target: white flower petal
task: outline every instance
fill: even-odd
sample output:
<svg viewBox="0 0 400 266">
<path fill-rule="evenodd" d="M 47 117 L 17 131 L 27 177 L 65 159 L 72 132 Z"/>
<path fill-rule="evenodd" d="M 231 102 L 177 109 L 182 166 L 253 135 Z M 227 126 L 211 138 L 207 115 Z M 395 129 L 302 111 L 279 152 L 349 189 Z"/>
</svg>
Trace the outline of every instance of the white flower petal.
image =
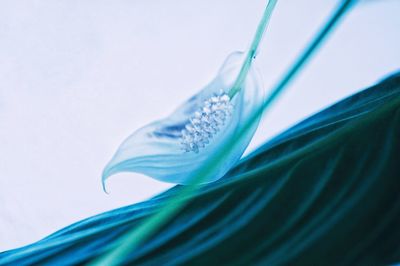
<svg viewBox="0 0 400 266">
<path fill-rule="evenodd" d="M 251 115 L 263 102 L 264 94 L 259 74 L 252 66 L 240 91 L 230 99 L 228 94 L 240 70 L 245 54 L 241 52 L 233 52 L 226 60 L 216 76 L 208 85 L 178 108 L 169 116 L 161 120 L 152 123 L 136 131 L 123 142 L 112 159 L 105 168 L 102 176 L 103 186 L 106 179 L 115 173 L 124 172 L 136 172 L 144 174 L 161 181 L 180 184 L 188 184 L 193 174 L 204 166 L 206 159 L 228 141 L 235 141 L 241 144 L 227 155 L 223 165 L 217 170 L 208 174 L 203 183 L 211 182 L 220 178 L 239 160 L 250 141 L 256 129 L 258 123 L 244 136 L 235 136 Z"/>
</svg>

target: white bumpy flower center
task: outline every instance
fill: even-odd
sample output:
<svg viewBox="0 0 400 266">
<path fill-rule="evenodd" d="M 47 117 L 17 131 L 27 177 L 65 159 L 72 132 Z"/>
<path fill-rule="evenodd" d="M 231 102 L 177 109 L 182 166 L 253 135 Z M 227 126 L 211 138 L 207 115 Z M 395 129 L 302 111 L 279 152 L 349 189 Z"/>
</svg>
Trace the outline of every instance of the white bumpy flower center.
<svg viewBox="0 0 400 266">
<path fill-rule="evenodd" d="M 204 101 L 204 102 L 200 110 L 196 111 L 193 116 L 182 131 L 182 138 L 181 142 L 183 151 L 192 152 L 198 153 L 200 148 L 204 148 L 210 141 L 221 129 L 231 115 L 232 114 L 233 106 L 228 95 L 224 93 L 219 95 L 215 95 Z"/>
</svg>

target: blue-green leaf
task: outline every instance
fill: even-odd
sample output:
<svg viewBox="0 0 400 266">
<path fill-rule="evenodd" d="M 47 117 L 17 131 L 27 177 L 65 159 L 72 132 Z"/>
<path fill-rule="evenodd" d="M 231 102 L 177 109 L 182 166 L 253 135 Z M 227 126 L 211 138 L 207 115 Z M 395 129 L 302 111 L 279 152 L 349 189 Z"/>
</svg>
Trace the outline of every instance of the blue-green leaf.
<svg viewBox="0 0 400 266">
<path fill-rule="evenodd" d="M 150 237 L 118 260 L 123 265 L 342 265 L 392 265 L 400 262 L 400 232 L 399 228 L 400 212 L 400 73 L 372 87 L 356 94 L 303 121 L 269 141 L 238 164 L 220 180 L 204 186 L 189 198 L 191 203 L 170 219 Z M 177 186 L 147 201 L 97 215 L 69 226 L 35 243 L 21 248 L 0 253 L 0 265 L 81 265 L 92 261 L 114 249 L 121 238 L 165 207 L 166 202 L 180 194 L 184 186 Z"/>
</svg>

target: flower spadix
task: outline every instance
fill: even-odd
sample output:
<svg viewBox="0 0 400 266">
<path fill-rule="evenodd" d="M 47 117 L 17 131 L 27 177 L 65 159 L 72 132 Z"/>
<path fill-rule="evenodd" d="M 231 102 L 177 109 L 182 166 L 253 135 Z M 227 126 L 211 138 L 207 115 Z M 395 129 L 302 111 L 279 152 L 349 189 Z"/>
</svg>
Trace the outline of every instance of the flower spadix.
<svg viewBox="0 0 400 266">
<path fill-rule="evenodd" d="M 168 116 L 163 119 L 153 122 L 137 130 L 122 143 L 111 160 L 104 169 L 102 179 L 104 185 L 105 180 L 112 175 L 121 172 L 134 172 L 141 173 L 158 180 L 178 184 L 190 184 L 192 176 L 203 167 L 207 167 L 207 161 L 217 150 L 230 143 L 236 142 L 235 148 L 226 154 L 222 164 L 215 171 L 208 171 L 207 176 L 203 178 L 201 183 L 208 183 L 219 179 L 239 160 L 249 143 L 256 129 L 258 122 L 245 134 L 239 135 L 240 130 L 251 115 L 263 102 L 264 92 L 258 72 L 252 64 L 240 89 L 232 95 L 232 89 L 246 56 L 243 52 L 235 52 L 229 55 L 213 80 L 200 91 L 189 99 Z"/>
</svg>

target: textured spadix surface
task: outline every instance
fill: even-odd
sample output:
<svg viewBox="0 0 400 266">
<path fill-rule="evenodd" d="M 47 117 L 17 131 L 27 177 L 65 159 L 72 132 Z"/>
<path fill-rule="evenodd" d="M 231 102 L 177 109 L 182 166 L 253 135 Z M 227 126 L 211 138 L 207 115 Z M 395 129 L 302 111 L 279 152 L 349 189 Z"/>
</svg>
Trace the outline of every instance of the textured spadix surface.
<svg viewBox="0 0 400 266">
<path fill-rule="evenodd" d="M 250 141 L 258 124 L 254 124 L 253 128 L 245 134 L 239 136 L 238 132 L 242 129 L 246 121 L 251 115 L 263 102 L 264 94 L 259 75 L 253 64 L 240 91 L 230 99 L 228 94 L 233 85 L 245 58 L 245 54 L 241 52 L 234 52 L 228 56 L 216 76 L 209 84 L 179 107 L 170 115 L 162 120 L 156 121 L 136 131 L 123 142 L 112 159 L 104 169 L 102 180 L 103 184 L 108 177 L 119 172 L 138 172 L 162 181 L 180 184 L 187 184 L 191 182 L 191 177 L 204 166 L 210 155 L 227 143 L 234 141 L 240 144 L 228 154 L 223 164 L 214 171 L 208 173 L 202 183 L 212 182 L 222 177 L 240 158 Z"/>
<path fill-rule="evenodd" d="M 202 187 L 191 199 L 190 204 L 162 227 L 153 236 L 122 260 L 127 264 L 140 265 L 392 265 L 400 261 L 400 163 L 400 73 L 377 85 L 352 96 L 307 119 L 271 140 L 238 164 L 222 179 Z M 179 193 L 181 186 L 177 186 L 145 202 L 110 211 L 84 220 L 63 229 L 40 241 L 22 248 L 0 253 L 0 265 L 64 265 L 85 263 L 113 248 L 117 239 L 163 207 L 167 200 Z"/>
</svg>

